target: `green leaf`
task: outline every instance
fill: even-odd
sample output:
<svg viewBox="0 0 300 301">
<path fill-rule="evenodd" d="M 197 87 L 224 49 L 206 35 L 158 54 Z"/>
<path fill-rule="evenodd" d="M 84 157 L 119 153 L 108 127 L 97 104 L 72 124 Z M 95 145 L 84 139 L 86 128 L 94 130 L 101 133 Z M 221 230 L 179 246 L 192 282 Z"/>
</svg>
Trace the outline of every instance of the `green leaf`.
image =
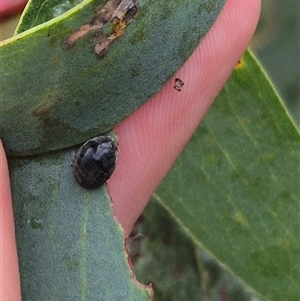
<svg viewBox="0 0 300 301">
<path fill-rule="evenodd" d="M 170 300 L 175 301 L 189 300 L 190 301 L 213 301 L 217 300 L 244 301 L 248 301 L 255 296 L 249 292 L 249 288 L 238 281 L 201 247 L 195 244 L 192 238 L 188 236 L 176 221 L 155 198 L 152 198 L 143 213 L 142 217 L 136 225 L 134 231 L 135 235 L 128 238 L 129 251 L 131 249 L 131 257 L 134 262 L 134 269 L 137 279 L 143 283 L 152 283 L 155 289 L 155 300 L 164 301 Z M 227 295 L 226 299 L 223 295 Z"/>
<path fill-rule="evenodd" d="M 170 172 L 157 191 L 157 197 L 175 219 L 193 239 L 196 244 L 201 244 L 221 262 L 265 299 L 272 300 L 296 300 L 299 296 L 299 255 L 300 251 L 299 236 L 299 147 L 300 143 L 299 134 L 282 103 L 256 60 L 250 53 L 246 52 L 243 57 L 241 63 L 235 70 L 214 104 Z"/>
<path fill-rule="evenodd" d="M 127 259 L 127 255 L 124 245 L 124 235 L 122 229 L 113 216 L 110 199 L 105 185 L 100 189 L 86 190 L 77 185 L 72 173 L 72 165 L 76 149 L 70 149 L 66 151 L 62 151 L 27 159 L 10 159 L 10 170 L 13 193 L 15 221 L 22 289 L 22 300 L 38 301 L 43 300 L 134 300 L 150 300 L 151 288 L 145 289 L 135 281 Z"/>
<path fill-rule="evenodd" d="M 9 155 L 31 155 L 64 148 L 81 143 L 92 137 L 108 131 L 156 93 L 186 60 L 212 25 L 223 5 L 225 0 L 169 1 L 142 0 L 138 2 L 138 13 L 134 15 L 134 0 L 109 0 L 104 7 L 110 12 L 104 21 L 101 12 L 104 1 L 86 0 L 65 13 L 55 18 L 26 31 L 3 43 L 0 52 L 2 62 L 0 67 L 1 79 L 3 87 L 0 94 L 0 117 L 1 123 L 0 134 Z M 19 28 L 28 27 L 28 22 L 24 19 Z M 109 43 L 106 55 L 101 56 L 105 49 L 104 43 Z M 119 4 L 125 7 L 121 10 Z M 124 9 L 129 13 L 124 15 Z M 30 26 L 38 23 L 33 22 Z"/>
<path fill-rule="evenodd" d="M 69 0 L 65 1 L 59 0 L 29 0 L 29 1 L 21 17 L 17 28 L 15 33 L 18 34 L 38 25 L 39 25 L 59 16 L 66 12 L 85 0 Z"/>
</svg>

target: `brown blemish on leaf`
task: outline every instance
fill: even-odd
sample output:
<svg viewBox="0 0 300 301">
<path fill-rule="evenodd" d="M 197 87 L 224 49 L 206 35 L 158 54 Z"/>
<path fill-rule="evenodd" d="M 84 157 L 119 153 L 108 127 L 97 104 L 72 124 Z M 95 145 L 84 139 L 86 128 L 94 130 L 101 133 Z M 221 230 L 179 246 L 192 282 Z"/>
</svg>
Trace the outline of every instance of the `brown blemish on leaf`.
<svg viewBox="0 0 300 301">
<path fill-rule="evenodd" d="M 48 113 L 50 109 L 50 108 L 46 106 L 43 106 L 39 108 L 34 110 L 32 113 L 34 116 L 39 117 Z"/>
<path fill-rule="evenodd" d="M 242 58 L 238 61 L 238 62 L 235 67 L 235 69 L 243 67 L 244 64 Z"/>
<path fill-rule="evenodd" d="M 96 44 L 94 50 L 96 54 L 99 58 L 103 57 L 106 53 L 110 44 L 115 38 L 111 39 L 110 37 L 106 37 L 102 39 L 101 40 L 101 41 Z"/>
<path fill-rule="evenodd" d="M 76 31 L 68 36 L 63 42 L 63 48 L 70 49 L 80 39 L 84 37 L 91 32 L 93 33 L 93 37 L 98 40 L 94 48 L 95 53 L 100 59 L 106 53 L 110 44 L 116 39 L 123 35 L 127 26 L 132 20 L 138 12 L 137 0 L 109 0 L 95 13 L 90 23 L 86 24 L 82 26 Z M 107 36 L 101 32 L 104 26 L 109 23 L 113 25 L 113 29 L 112 33 Z"/>
<path fill-rule="evenodd" d="M 32 115 L 39 118 L 42 117 L 46 116 L 49 112 L 59 101 L 59 99 L 53 95 L 49 93 L 45 98 L 45 100 L 36 108 L 32 110 Z"/>
<path fill-rule="evenodd" d="M 81 27 L 80 28 L 80 29 L 67 37 L 64 41 L 63 44 L 63 48 L 68 49 L 70 49 L 74 45 L 77 40 L 85 36 L 91 29 L 90 25 L 85 25 Z"/>
</svg>

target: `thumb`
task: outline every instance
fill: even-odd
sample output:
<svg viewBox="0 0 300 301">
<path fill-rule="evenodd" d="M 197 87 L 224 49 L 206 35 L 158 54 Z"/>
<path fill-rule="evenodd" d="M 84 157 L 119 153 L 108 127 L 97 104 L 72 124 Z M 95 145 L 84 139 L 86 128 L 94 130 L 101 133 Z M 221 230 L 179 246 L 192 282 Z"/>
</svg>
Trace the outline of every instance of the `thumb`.
<svg viewBox="0 0 300 301">
<path fill-rule="evenodd" d="M 16 301 L 21 300 L 20 285 L 19 273 L 15 237 L 12 204 L 10 189 L 8 168 L 6 158 L 2 144 L 0 139 L 0 301 Z"/>
<path fill-rule="evenodd" d="M 260 7 L 260 0 L 227 0 L 223 9 L 212 28 L 192 55 L 172 79 L 164 86 L 160 92 L 123 122 L 115 128 L 118 135 L 119 147 L 119 160 L 115 171 L 108 183 L 108 188 L 113 202 L 114 213 L 128 236 L 136 220 L 143 210 L 151 196 L 167 173 L 221 89 L 245 50 L 254 32 L 259 17 Z M 180 93 L 173 88 L 175 76 L 183 80 L 184 85 Z"/>
</svg>

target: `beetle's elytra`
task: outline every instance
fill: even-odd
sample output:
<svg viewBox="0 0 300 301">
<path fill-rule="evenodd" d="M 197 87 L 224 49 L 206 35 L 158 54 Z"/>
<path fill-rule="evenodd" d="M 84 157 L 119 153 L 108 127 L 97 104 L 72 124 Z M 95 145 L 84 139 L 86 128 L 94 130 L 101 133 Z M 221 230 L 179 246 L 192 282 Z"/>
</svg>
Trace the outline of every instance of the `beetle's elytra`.
<svg viewBox="0 0 300 301">
<path fill-rule="evenodd" d="M 100 136 L 89 140 L 81 146 L 75 156 L 75 159 L 73 172 L 76 180 L 80 186 L 86 189 L 92 189 L 97 188 L 103 185 L 110 177 L 115 169 L 116 164 L 118 156 L 118 149 L 116 144 L 112 138 L 108 136 Z"/>
</svg>

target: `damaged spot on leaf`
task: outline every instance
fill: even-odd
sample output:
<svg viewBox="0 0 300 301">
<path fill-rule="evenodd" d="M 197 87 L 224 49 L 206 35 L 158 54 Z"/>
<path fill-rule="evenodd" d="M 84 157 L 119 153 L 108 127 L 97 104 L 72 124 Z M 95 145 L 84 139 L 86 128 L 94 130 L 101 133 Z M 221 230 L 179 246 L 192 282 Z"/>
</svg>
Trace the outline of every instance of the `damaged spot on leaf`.
<svg viewBox="0 0 300 301">
<path fill-rule="evenodd" d="M 236 69 L 243 67 L 244 64 L 242 58 L 241 58 L 236 65 L 235 68 Z"/>
<path fill-rule="evenodd" d="M 39 118 L 44 117 L 59 103 L 60 99 L 58 96 L 53 93 L 49 92 L 50 93 L 45 94 L 43 100 L 39 103 L 37 107 L 33 108 L 32 113 L 33 116 Z"/>
<path fill-rule="evenodd" d="M 91 33 L 94 40 L 97 40 L 94 50 L 95 54 L 100 58 L 106 53 L 108 49 L 110 44 L 116 39 L 123 35 L 127 26 L 137 14 L 138 10 L 137 0 L 109 0 L 95 13 L 90 23 L 81 26 L 78 30 L 67 36 L 63 43 L 62 47 L 65 49 L 69 49 L 74 46 L 77 41 Z M 112 28 L 111 32 L 107 34 L 103 33 L 104 27 L 109 23 Z"/>
</svg>

